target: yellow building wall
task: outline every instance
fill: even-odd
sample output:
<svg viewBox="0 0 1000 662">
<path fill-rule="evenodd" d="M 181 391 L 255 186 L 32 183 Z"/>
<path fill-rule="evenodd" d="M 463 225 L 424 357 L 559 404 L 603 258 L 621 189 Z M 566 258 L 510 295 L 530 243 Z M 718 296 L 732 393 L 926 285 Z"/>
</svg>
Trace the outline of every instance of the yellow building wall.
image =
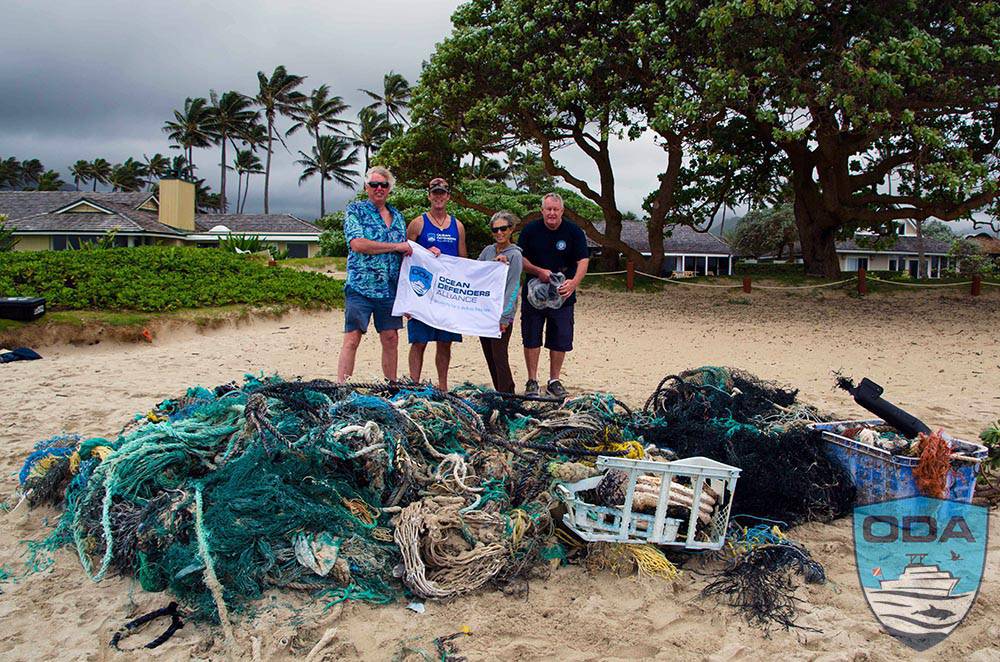
<svg viewBox="0 0 1000 662">
<path fill-rule="evenodd" d="M 50 236 L 22 236 L 14 248 L 17 251 L 36 251 L 49 250 L 51 246 Z"/>
<path fill-rule="evenodd" d="M 192 183 L 177 179 L 162 179 L 159 184 L 159 205 L 158 220 L 162 223 L 181 230 L 194 231 L 195 193 L 195 188 Z"/>
</svg>

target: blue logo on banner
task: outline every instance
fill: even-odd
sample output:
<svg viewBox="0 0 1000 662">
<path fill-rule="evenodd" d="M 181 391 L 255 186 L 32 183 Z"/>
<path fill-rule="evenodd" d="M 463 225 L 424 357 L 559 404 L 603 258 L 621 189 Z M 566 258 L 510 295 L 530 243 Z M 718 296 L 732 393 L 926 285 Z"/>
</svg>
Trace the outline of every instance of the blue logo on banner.
<svg viewBox="0 0 1000 662">
<path fill-rule="evenodd" d="M 413 290 L 417 295 L 421 297 L 430 290 L 433 278 L 433 274 L 425 268 L 416 265 L 410 267 L 409 277 L 410 283 Z"/>
<path fill-rule="evenodd" d="M 855 507 L 853 514 L 854 545 L 859 579 L 868 604 L 886 631 L 910 647 L 922 651 L 934 646 L 948 636 L 962 621 L 971 608 L 979 589 L 985 565 L 988 528 L 987 508 L 962 502 L 918 496 Z"/>
</svg>

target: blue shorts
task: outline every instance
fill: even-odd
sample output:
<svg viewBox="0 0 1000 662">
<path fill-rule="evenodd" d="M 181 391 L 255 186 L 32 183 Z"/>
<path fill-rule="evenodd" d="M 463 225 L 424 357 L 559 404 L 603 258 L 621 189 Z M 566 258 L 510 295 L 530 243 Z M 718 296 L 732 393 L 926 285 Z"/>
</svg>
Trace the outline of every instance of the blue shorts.
<svg viewBox="0 0 1000 662">
<path fill-rule="evenodd" d="M 394 298 L 379 299 L 367 297 L 357 292 L 352 288 L 345 288 L 345 333 L 355 331 L 366 332 L 371 318 L 374 317 L 376 332 L 402 329 L 402 317 L 391 315 Z"/>
<path fill-rule="evenodd" d="M 412 318 L 407 321 L 407 328 L 408 342 L 411 344 L 418 343 L 439 342 L 462 342 L 462 335 L 444 330 L 434 328 L 416 319 Z"/>
<path fill-rule="evenodd" d="M 563 306 L 557 309 L 548 308 L 540 310 L 531 305 L 526 297 L 522 300 L 521 321 L 522 345 L 529 349 L 541 347 L 544 333 L 544 346 L 550 350 L 567 352 L 573 350 L 574 322 L 574 305 Z"/>
</svg>

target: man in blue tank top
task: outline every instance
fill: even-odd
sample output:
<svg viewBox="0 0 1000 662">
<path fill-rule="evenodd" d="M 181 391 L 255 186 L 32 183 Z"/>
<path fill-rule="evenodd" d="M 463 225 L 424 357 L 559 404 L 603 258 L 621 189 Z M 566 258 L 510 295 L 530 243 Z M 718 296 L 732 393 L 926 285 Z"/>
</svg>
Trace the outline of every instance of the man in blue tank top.
<svg viewBox="0 0 1000 662">
<path fill-rule="evenodd" d="M 450 189 L 447 181 L 439 177 L 431 180 L 428 187 L 429 211 L 412 220 L 407 229 L 407 238 L 430 250 L 435 256 L 443 254 L 467 258 L 464 226 L 459 220 L 447 212 L 446 206 L 450 198 Z M 448 390 L 448 372 L 451 355 L 451 342 L 462 342 L 462 335 L 432 327 L 412 317 L 407 324 L 407 333 L 410 346 L 409 358 L 410 378 L 416 382 L 420 381 L 424 355 L 428 342 L 434 341 L 436 345 L 435 363 L 438 375 L 438 388 Z"/>
</svg>

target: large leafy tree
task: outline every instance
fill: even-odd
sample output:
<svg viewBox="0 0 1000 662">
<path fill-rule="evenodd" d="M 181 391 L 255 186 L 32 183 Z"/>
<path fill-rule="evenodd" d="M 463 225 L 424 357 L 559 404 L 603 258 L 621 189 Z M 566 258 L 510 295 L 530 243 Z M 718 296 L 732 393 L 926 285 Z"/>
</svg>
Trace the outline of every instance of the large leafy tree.
<svg viewBox="0 0 1000 662">
<path fill-rule="evenodd" d="M 185 102 L 183 110 L 174 110 L 174 120 L 168 120 L 163 127 L 163 131 L 168 134 L 168 138 L 175 143 L 173 147 L 177 147 L 183 150 L 187 170 L 186 175 L 191 179 L 194 174 L 193 149 L 209 147 L 215 140 L 213 112 L 206 99 L 201 97 L 192 98 L 188 97 Z"/>
<path fill-rule="evenodd" d="M 305 96 L 296 90 L 304 81 L 305 77 L 288 73 L 284 65 L 278 65 L 269 77 L 262 71 L 257 72 L 259 87 L 258 92 L 254 99 L 263 111 L 266 123 L 267 133 L 264 193 L 264 214 L 269 213 L 269 184 L 275 134 L 274 128 L 278 114 L 287 114 L 291 107 L 299 104 Z M 277 137 L 281 144 L 285 144 L 279 133 Z"/>
<path fill-rule="evenodd" d="M 560 178 L 601 210 L 597 218 L 584 218 L 568 212 L 594 240 L 635 260 L 643 269 L 658 272 L 663 259 L 663 242 L 668 225 L 683 222 L 705 229 L 718 209 L 771 184 L 774 154 L 763 151 L 760 140 L 732 139 L 741 135 L 731 125 L 740 120 L 703 95 L 703 82 L 679 75 L 685 65 L 687 32 L 667 19 L 663 3 L 591 0 L 569 3 L 553 0 L 472 0 L 455 11 L 453 34 L 438 45 L 414 93 L 413 118 L 416 123 L 446 131 L 449 145 L 461 154 L 491 154 L 524 144 L 538 152 L 548 175 Z M 649 132 L 663 151 L 656 184 L 646 199 L 651 256 L 645 257 L 621 240 L 622 214 L 612 150 L 614 139 L 633 140 Z M 559 163 L 558 150 L 571 149 L 591 161 L 594 179 Z M 603 232 L 593 225 L 594 220 L 606 221 Z"/>
<path fill-rule="evenodd" d="M 300 185 L 305 181 L 315 175 L 319 177 L 320 185 L 320 217 L 325 216 L 325 181 L 334 180 L 346 187 L 354 187 L 357 183 L 357 172 L 353 169 L 357 164 L 358 160 L 357 151 L 346 139 L 329 135 L 324 135 L 319 137 L 317 144 L 312 147 L 311 155 L 300 151 L 301 159 L 295 162 L 304 167 L 299 181 Z"/>
<path fill-rule="evenodd" d="M 404 115 L 404 111 L 409 105 L 412 91 L 408 81 L 402 74 L 391 71 L 383 76 L 383 87 L 381 91 L 360 90 L 375 101 L 367 107 L 376 110 L 380 108 L 384 109 L 384 116 L 386 124 L 390 127 L 400 127 L 406 125 L 407 121 Z"/>
<path fill-rule="evenodd" d="M 113 166 L 107 183 L 111 185 L 113 191 L 133 192 L 141 190 L 145 182 L 147 174 L 145 164 L 130 157 L 124 162 Z"/>
<path fill-rule="evenodd" d="M 248 132 L 250 126 L 257 122 L 258 113 L 251 108 L 254 100 L 236 91 L 228 91 L 220 96 L 213 89 L 210 93 L 211 104 L 210 109 L 210 131 L 215 142 L 220 145 L 221 152 L 220 159 L 220 187 L 219 191 L 221 212 L 225 213 L 228 207 L 226 193 L 227 143 L 231 144 L 237 150 L 236 139 Z"/>
<path fill-rule="evenodd" d="M 784 256 L 791 256 L 797 236 L 793 208 L 790 203 L 784 203 L 775 207 L 754 209 L 750 211 L 739 221 L 733 234 L 732 248 L 740 255 L 757 258 L 766 255 L 773 255 L 779 259 Z"/>
<path fill-rule="evenodd" d="M 45 171 L 38 176 L 36 182 L 36 190 L 41 191 L 57 191 L 61 190 L 65 183 L 61 178 L 59 172 L 51 169 Z"/>
<path fill-rule="evenodd" d="M 14 232 L 16 231 L 16 227 L 7 225 L 8 218 L 5 214 L 0 214 L 0 252 L 4 252 L 11 251 L 19 241 L 19 238 L 14 236 Z"/>
<path fill-rule="evenodd" d="M 0 189 L 17 189 L 20 181 L 20 173 L 21 163 L 16 157 L 9 157 L 0 161 Z"/>
<path fill-rule="evenodd" d="M 39 159 L 30 159 L 22 162 L 20 169 L 20 185 L 24 188 L 37 188 L 41 180 L 42 176 L 46 173 L 46 169 Z"/>
<path fill-rule="evenodd" d="M 742 115 L 757 138 L 776 146 L 787 160 L 794 197 L 795 217 L 808 272 L 832 277 L 839 272 L 834 239 L 857 228 L 888 229 L 897 219 L 960 219 L 995 199 L 998 191 L 1000 114 L 1000 4 L 990 1 L 817 2 L 813 0 L 715 0 L 669 4 L 669 19 L 674 25 L 688 26 L 692 37 L 682 75 L 703 82 L 707 95 Z"/>
</svg>

